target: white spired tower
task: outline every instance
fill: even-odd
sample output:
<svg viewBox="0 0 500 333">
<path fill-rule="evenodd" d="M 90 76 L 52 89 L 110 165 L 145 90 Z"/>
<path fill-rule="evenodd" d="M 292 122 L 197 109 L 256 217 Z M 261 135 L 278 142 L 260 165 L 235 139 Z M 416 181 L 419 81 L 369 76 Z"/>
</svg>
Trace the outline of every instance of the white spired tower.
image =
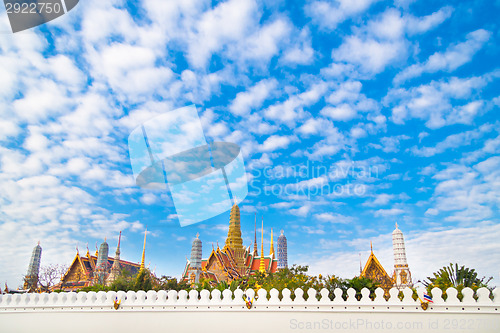
<svg viewBox="0 0 500 333">
<path fill-rule="evenodd" d="M 399 289 L 402 289 L 406 287 L 412 287 L 411 273 L 408 267 L 406 256 L 404 240 L 403 234 L 396 222 L 395 229 L 392 234 L 393 241 L 394 261 L 394 286 Z"/>
</svg>

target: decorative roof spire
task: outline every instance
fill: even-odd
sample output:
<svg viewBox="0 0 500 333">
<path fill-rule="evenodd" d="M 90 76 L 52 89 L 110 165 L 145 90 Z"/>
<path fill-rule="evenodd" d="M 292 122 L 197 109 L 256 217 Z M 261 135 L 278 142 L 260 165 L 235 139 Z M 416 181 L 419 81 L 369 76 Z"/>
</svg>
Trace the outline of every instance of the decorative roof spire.
<svg viewBox="0 0 500 333">
<path fill-rule="evenodd" d="M 361 253 L 359 253 L 359 257 L 360 267 L 360 277 L 362 273 L 362 268 L 361 257 Z"/>
<path fill-rule="evenodd" d="M 256 212 L 255 215 L 255 225 L 254 242 L 254 248 L 253 253 L 254 257 L 258 256 L 258 250 L 257 239 L 256 218 Z"/>
<path fill-rule="evenodd" d="M 233 249 L 234 250 L 243 248 L 243 241 L 241 235 L 240 212 L 239 207 L 235 204 L 232 208 L 230 214 L 230 223 L 228 232 L 228 236 L 225 242 L 225 246 Z"/>
<path fill-rule="evenodd" d="M 147 227 L 146 227 L 144 235 L 144 243 L 143 247 L 142 258 L 140 268 L 140 270 L 144 270 L 145 268 L 145 255 L 146 239 L 147 231 Z"/>
<path fill-rule="evenodd" d="M 270 251 L 270 255 L 274 255 L 272 256 L 275 257 L 274 245 L 273 238 L 273 230 L 271 227 L 271 236 Z"/>
<path fill-rule="evenodd" d="M 118 242 L 115 256 L 119 259 L 120 257 L 120 249 L 121 235 L 121 231 L 120 231 L 119 236 L 119 238 Z"/>
<path fill-rule="evenodd" d="M 119 237 L 119 238 L 115 255 L 114 261 L 112 266 L 112 270 L 116 275 L 119 274 L 120 268 L 120 262 L 119 264 L 120 258 L 120 248 L 121 236 L 121 232 L 120 230 Z"/>
<path fill-rule="evenodd" d="M 265 272 L 265 263 L 264 254 L 263 237 L 263 218 L 262 216 L 262 221 L 261 238 L 261 254 L 260 261 L 259 272 Z"/>
<path fill-rule="evenodd" d="M 373 250 L 372 241 L 370 241 L 371 251 L 372 254 L 373 252 Z"/>
</svg>

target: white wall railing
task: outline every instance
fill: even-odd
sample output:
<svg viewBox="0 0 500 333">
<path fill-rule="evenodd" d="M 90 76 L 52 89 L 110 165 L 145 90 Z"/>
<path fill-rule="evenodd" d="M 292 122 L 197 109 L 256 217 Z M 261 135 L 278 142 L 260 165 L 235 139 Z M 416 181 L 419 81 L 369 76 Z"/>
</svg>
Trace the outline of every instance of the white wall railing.
<svg viewBox="0 0 500 333">
<path fill-rule="evenodd" d="M 168 322 L 168 331 L 185 332 L 254 332 L 258 331 L 271 332 L 271 328 L 277 332 L 324 331 L 332 330 L 366 332 L 391 330 L 449 332 L 500 332 L 500 289 L 495 289 L 491 300 L 489 289 L 483 288 L 476 291 L 476 300 L 471 288 L 462 289 L 463 300 L 459 301 L 457 289 L 450 288 L 446 291 L 447 297 L 443 299 L 441 290 L 437 288 L 432 289 L 433 302 L 424 311 L 419 300 L 414 300 L 412 289 L 404 288 L 402 300 L 398 297 L 399 291 L 394 288 L 390 290 L 390 297 L 386 301 L 383 289 L 377 288 L 373 301 L 367 288 L 361 291 L 361 299 L 357 301 L 354 289 L 348 289 L 346 301 L 342 297 L 342 290 L 336 289 L 331 301 L 328 290 L 322 289 L 318 295 L 315 289 L 308 289 L 306 298 L 302 289 L 295 289 L 293 301 L 291 291 L 285 288 L 281 294 L 275 288 L 268 292 L 263 289 L 258 290 L 258 296 L 254 299 L 251 309 L 247 308 L 243 296 L 255 297 L 253 289 L 229 291 L 182 291 L 94 292 L 2 295 L 0 299 L 0 332 L 58 332 L 59 328 L 71 326 L 71 332 L 89 332 L 89 328 L 101 331 L 108 329 L 128 332 L 137 327 L 135 323 L 140 322 L 148 332 L 167 331 L 160 328 Z M 418 289 L 417 294 L 423 300 L 424 289 Z M 115 311 L 114 303 L 117 299 L 121 304 Z"/>
</svg>

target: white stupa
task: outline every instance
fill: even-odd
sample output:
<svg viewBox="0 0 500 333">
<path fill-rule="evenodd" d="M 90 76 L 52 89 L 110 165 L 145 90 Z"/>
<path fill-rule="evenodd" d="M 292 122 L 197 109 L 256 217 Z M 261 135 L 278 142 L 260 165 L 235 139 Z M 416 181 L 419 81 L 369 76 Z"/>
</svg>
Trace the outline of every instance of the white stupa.
<svg viewBox="0 0 500 333">
<path fill-rule="evenodd" d="M 406 287 L 412 287 L 411 273 L 408 267 L 406 256 L 404 240 L 403 234 L 396 222 L 395 229 L 392 234 L 393 241 L 394 261 L 394 273 L 393 277 L 394 281 L 394 286 L 399 289 L 402 289 Z"/>
</svg>

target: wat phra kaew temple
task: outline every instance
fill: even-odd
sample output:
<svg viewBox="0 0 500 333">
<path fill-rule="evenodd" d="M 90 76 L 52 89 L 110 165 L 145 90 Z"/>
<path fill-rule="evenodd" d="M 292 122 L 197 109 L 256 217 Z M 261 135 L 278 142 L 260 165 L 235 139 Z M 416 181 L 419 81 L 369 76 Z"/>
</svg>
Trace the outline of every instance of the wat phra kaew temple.
<svg viewBox="0 0 500 333">
<path fill-rule="evenodd" d="M 256 220 L 253 247 L 243 245 L 239 206 L 233 205 L 230 214 L 228 235 L 222 248 L 217 244 L 212 250 L 207 258 L 202 259 L 202 243 L 198 235 L 192 244 L 191 257 L 187 262 L 181 278 L 193 284 L 203 279 L 215 284 L 223 281 L 229 283 L 233 280 L 250 276 L 259 272 L 266 274 L 273 273 L 288 266 L 287 251 L 287 240 L 282 230 L 277 240 L 277 246 L 275 250 L 272 228 L 271 235 L 269 254 L 265 256 L 264 247 L 264 225 L 262 221 L 260 252 L 258 248 Z M 52 288 L 67 291 L 72 291 L 97 284 L 104 285 L 110 285 L 121 273 L 124 268 L 132 275 L 136 274 L 144 265 L 146 242 L 146 232 L 144 236 L 144 243 L 141 263 L 134 263 L 120 259 L 120 250 L 121 232 L 114 258 L 108 256 L 109 246 L 105 239 L 93 256 L 88 249 L 86 255 L 80 255 L 78 250 L 66 273 L 62 277 L 61 282 Z M 393 233 L 394 269 L 392 276 L 388 274 L 375 255 L 372 249 L 364 268 L 360 270 L 360 275 L 377 281 L 386 293 L 393 287 L 400 289 L 412 286 L 411 273 L 407 264 L 403 234 L 397 225 Z M 27 275 L 36 277 L 40 266 L 41 248 L 39 244 L 34 248 Z M 27 279 L 24 289 L 33 291 L 30 281 L 36 284 L 36 279 Z"/>
<path fill-rule="evenodd" d="M 223 248 L 221 249 L 217 243 L 217 248 L 213 248 L 208 258 L 202 260 L 202 245 L 201 241 L 198 237 L 193 241 L 191 255 L 191 259 L 187 261 L 182 277 L 182 279 L 190 281 L 192 283 L 198 283 L 201 277 L 215 283 L 224 281 L 228 282 L 260 272 L 265 274 L 274 273 L 279 269 L 287 268 L 287 242 L 283 230 L 278 238 L 277 245 L 277 257 L 274 247 L 273 233 L 271 229 L 270 253 L 266 256 L 264 253 L 263 222 L 262 220 L 261 239 L 261 248 L 260 255 L 258 251 L 256 223 L 255 221 L 255 229 L 253 249 L 244 246 L 241 234 L 240 211 L 238 206 L 234 205 L 231 210 L 228 234 Z"/>
</svg>

